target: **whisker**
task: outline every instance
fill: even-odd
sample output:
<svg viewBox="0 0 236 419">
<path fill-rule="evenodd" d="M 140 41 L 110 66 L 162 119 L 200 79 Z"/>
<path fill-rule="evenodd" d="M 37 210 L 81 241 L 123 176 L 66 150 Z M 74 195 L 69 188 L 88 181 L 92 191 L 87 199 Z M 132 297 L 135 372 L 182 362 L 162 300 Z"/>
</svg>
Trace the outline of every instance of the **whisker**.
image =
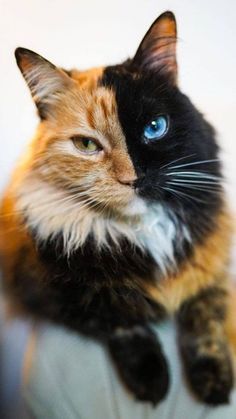
<svg viewBox="0 0 236 419">
<path fill-rule="evenodd" d="M 88 192 L 84 190 L 80 192 L 78 187 L 72 187 L 70 191 L 74 191 L 78 192 L 73 195 L 64 196 L 60 197 L 62 191 L 55 192 L 47 199 L 43 202 L 38 204 L 34 201 L 27 204 L 21 209 L 15 209 L 12 211 L 4 214 L 0 214 L 0 218 L 2 219 L 16 215 L 23 215 L 27 213 L 27 208 L 30 208 L 31 211 L 48 209 L 52 208 L 55 215 L 78 208 L 79 211 L 85 209 L 95 209 L 97 206 L 103 212 L 109 208 L 109 204 L 113 199 L 112 197 L 108 199 L 101 197 L 101 190 L 96 186 L 90 187 Z M 61 208 L 62 203 L 64 207 Z"/>
<path fill-rule="evenodd" d="M 178 194 L 176 193 L 175 192 L 175 191 L 170 188 L 166 187 L 161 187 L 163 186 L 159 187 L 164 190 L 168 190 L 169 192 L 175 196 L 180 204 L 181 206 L 182 204 L 181 199 L 180 199 Z"/>
<path fill-rule="evenodd" d="M 26 208 L 24 208 L 20 210 L 16 210 L 5 214 L 1 214 L 0 217 L 1 218 L 3 219 L 9 217 L 16 215 L 25 215 L 26 213 Z M 75 206 L 75 204 L 66 208 L 65 207 L 63 208 L 60 207 L 61 202 L 58 202 L 58 208 L 56 209 L 60 210 L 56 212 L 56 214 L 64 212 L 71 209 L 76 206 L 80 209 L 84 207 L 83 206 L 79 206 L 77 202 Z M 39 209 L 52 206 L 53 202 L 50 201 L 50 203 L 45 203 L 42 205 L 35 207 L 30 207 L 31 210 Z M 83 201 L 80 202 L 83 204 Z M 66 203 L 68 203 L 67 201 Z M 55 204 L 55 201 L 54 202 Z"/>
<path fill-rule="evenodd" d="M 167 182 L 168 184 L 180 187 L 188 188 L 190 190 L 207 191 L 217 193 L 215 192 L 220 192 L 222 191 L 221 188 L 213 188 L 215 189 L 208 187 L 210 186 L 204 186 L 203 184 L 202 188 L 200 185 L 199 187 L 196 185 L 190 186 L 192 185 L 182 183 L 168 182 Z"/>
<path fill-rule="evenodd" d="M 56 213 L 60 213 L 71 210 L 71 209 L 78 208 L 78 210 L 83 208 L 85 204 L 89 204 L 94 202 L 95 201 L 91 198 L 85 199 L 86 200 L 81 200 L 78 202 L 74 202 L 76 198 L 78 197 L 74 196 L 72 197 L 64 198 L 61 200 L 56 200 L 57 208 L 58 211 L 54 212 Z M 54 207 L 53 209 L 55 210 L 55 200 L 51 200 L 47 202 L 45 202 L 39 206 L 30 206 L 31 211 L 32 210 L 46 208 Z M 62 208 L 61 209 L 60 204 L 70 204 L 68 203 L 72 203 L 72 205 L 67 207 Z M 20 212 L 25 213 L 25 209 L 24 209 L 17 211 Z"/>
<path fill-rule="evenodd" d="M 187 158 L 192 157 L 197 154 L 195 153 L 193 154 L 192 154 L 185 156 L 182 157 L 174 160 L 169 163 L 164 165 L 160 167 L 160 170 L 167 167 L 171 166 L 172 164 L 181 160 L 187 159 Z"/>
<path fill-rule="evenodd" d="M 170 180 L 177 182 L 178 183 L 182 183 L 182 182 L 191 184 L 195 185 L 211 185 L 216 187 L 220 187 L 221 186 L 220 182 L 211 180 L 207 181 L 203 180 L 204 181 L 198 180 L 194 180 L 182 178 L 183 179 L 174 179 L 176 178 Z"/>
<path fill-rule="evenodd" d="M 219 162 L 221 160 L 219 159 L 211 159 L 207 160 L 204 160 L 195 162 L 187 163 L 182 165 L 172 166 L 171 168 L 175 169 L 178 168 L 190 166 L 201 164 L 211 163 L 215 162 Z"/>
<path fill-rule="evenodd" d="M 187 194 L 183 192 L 172 188 L 166 187 L 165 188 L 165 189 L 176 193 L 180 195 L 181 196 L 182 196 L 191 201 L 194 201 L 202 203 L 208 203 L 204 200 L 202 200 L 194 196 L 194 197 Z"/>
<path fill-rule="evenodd" d="M 204 178 L 209 179 L 222 181 L 224 180 L 222 177 L 209 174 L 205 172 L 184 171 L 183 171 L 176 171 L 167 173 L 165 174 L 168 176 L 174 176 L 192 178 Z"/>
<path fill-rule="evenodd" d="M 191 197 L 190 197 L 186 194 L 182 192 L 181 192 L 169 187 L 163 187 L 164 190 L 166 190 L 179 197 L 182 197 L 189 200 L 190 201 L 191 201 Z"/>
</svg>

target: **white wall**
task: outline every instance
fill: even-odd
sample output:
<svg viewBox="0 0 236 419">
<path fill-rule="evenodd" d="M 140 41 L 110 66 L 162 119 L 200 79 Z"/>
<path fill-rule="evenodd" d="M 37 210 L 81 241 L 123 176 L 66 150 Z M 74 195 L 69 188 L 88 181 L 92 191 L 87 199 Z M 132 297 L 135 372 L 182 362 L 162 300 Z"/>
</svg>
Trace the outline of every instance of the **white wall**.
<svg viewBox="0 0 236 419">
<path fill-rule="evenodd" d="M 236 91 L 235 87 L 236 59 L 235 45 L 236 41 L 236 0 L 158 0 L 19 0 L 0 0 L 0 90 L 1 94 L 0 105 L 0 189 L 4 186 L 17 157 L 33 133 L 37 122 L 35 110 L 25 83 L 15 63 L 13 52 L 16 47 L 21 46 L 35 50 L 56 64 L 69 68 L 74 66 L 84 68 L 95 65 L 115 63 L 133 54 L 144 34 L 154 19 L 163 11 L 169 9 L 176 13 L 179 31 L 179 47 L 180 81 L 184 90 L 215 125 L 218 131 L 221 143 L 225 150 L 228 174 L 231 184 L 236 185 L 236 137 L 235 133 L 236 117 Z M 232 198 L 236 206 L 236 197 L 231 193 Z"/>
</svg>

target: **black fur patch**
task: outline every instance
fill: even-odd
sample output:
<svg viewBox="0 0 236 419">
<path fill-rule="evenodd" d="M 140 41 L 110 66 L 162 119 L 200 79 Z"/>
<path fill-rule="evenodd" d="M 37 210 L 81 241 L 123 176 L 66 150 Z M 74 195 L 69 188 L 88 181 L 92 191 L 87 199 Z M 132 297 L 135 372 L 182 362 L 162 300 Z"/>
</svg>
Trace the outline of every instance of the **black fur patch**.
<svg viewBox="0 0 236 419">
<path fill-rule="evenodd" d="M 43 243 L 38 250 L 39 261 L 32 263 L 28 249 L 24 248 L 14 268 L 14 287 L 11 291 L 23 304 L 30 312 L 53 321 L 65 324 L 86 334 L 106 338 L 117 325 L 127 327 L 137 323 L 142 324 L 149 320 L 159 319 L 165 317 L 165 310 L 145 295 L 145 291 L 142 286 L 146 282 L 153 283 L 155 264 L 150 256 L 142 253 L 139 249 L 124 241 L 121 248 L 114 248 L 110 251 L 104 249 L 99 252 L 94 244 L 93 239 L 88 240 L 85 246 L 79 249 L 69 257 L 63 255 L 61 238 Z"/>
<path fill-rule="evenodd" d="M 198 180 L 202 182 L 206 181 L 204 174 L 221 177 L 221 170 L 219 161 L 215 161 L 218 156 L 218 147 L 215 141 L 213 128 L 209 125 L 184 94 L 166 78 L 156 73 L 146 71 L 144 72 L 133 67 L 130 60 L 121 65 L 106 68 L 99 84 L 115 90 L 119 119 L 126 138 L 128 150 L 134 164 L 139 180 L 138 188 L 140 196 L 151 202 L 163 203 L 166 208 L 170 207 L 181 221 L 188 227 L 194 242 L 204 240 L 207 233 L 214 228 L 214 219 L 221 206 L 221 187 L 202 183 L 189 185 L 186 181 L 185 186 L 175 185 L 170 185 L 168 181 L 175 181 L 175 175 L 167 174 L 176 170 L 191 171 L 200 171 L 204 173 Z M 160 140 L 147 145 L 143 140 L 143 132 L 145 125 L 157 116 L 168 115 L 170 122 L 169 132 Z M 186 167 L 171 170 L 171 166 L 177 166 L 182 164 L 190 164 Z M 206 160 L 214 160 L 213 162 L 192 164 Z M 175 193 L 164 189 L 167 187 L 175 189 Z M 182 159 L 175 163 L 176 159 Z"/>
</svg>

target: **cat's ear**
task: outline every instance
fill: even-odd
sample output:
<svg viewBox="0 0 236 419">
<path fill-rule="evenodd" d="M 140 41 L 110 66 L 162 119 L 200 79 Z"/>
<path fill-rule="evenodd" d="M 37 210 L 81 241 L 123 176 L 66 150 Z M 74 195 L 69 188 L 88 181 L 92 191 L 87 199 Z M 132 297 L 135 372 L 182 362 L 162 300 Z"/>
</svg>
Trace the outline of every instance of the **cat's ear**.
<svg viewBox="0 0 236 419">
<path fill-rule="evenodd" d="M 41 119 L 46 119 L 48 115 L 52 110 L 52 106 L 55 102 L 58 95 L 66 89 L 72 82 L 71 78 L 63 71 L 55 66 L 43 57 L 30 50 L 22 48 L 17 48 L 15 52 L 16 61 L 30 89 L 33 98 L 36 104 Z"/>
<path fill-rule="evenodd" d="M 177 30 L 175 17 L 173 13 L 168 11 L 159 16 L 150 28 L 144 37 L 139 47 L 133 60 L 135 66 L 144 70 L 149 70 L 161 73 L 169 77 L 172 82 L 176 83 L 177 75 L 176 47 L 177 35 Z"/>
</svg>

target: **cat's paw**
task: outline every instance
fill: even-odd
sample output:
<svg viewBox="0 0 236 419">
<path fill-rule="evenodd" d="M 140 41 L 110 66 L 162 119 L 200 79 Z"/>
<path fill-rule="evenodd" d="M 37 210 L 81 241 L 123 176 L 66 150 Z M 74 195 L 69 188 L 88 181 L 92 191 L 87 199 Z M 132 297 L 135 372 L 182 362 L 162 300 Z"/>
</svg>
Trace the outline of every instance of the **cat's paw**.
<svg viewBox="0 0 236 419">
<path fill-rule="evenodd" d="M 192 364 L 188 371 L 188 376 L 191 387 L 197 397 L 204 402 L 211 405 L 229 404 L 230 393 L 233 387 L 233 381 L 234 381 L 232 364 L 229 356 L 219 358 L 208 356 L 198 356 Z"/>
<path fill-rule="evenodd" d="M 163 354 L 159 343 L 155 336 L 151 332 L 140 327 L 137 327 L 117 334 L 112 337 L 109 347 L 113 358 L 123 381 L 130 391 L 135 395 L 136 399 L 144 401 L 149 401 L 154 405 L 164 398 L 168 390 L 169 384 L 169 378 L 167 362 Z"/>
<path fill-rule="evenodd" d="M 164 398 L 168 390 L 169 384 L 169 379 L 166 361 L 160 354 L 154 350 L 150 349 L 142 354 L 133 354 L 133 359 L 127 359 L 123 364 L 122 369 L 120 372 L 127 386 L 135 395 L 138 400 L 149 401 L 154 405 L 155 405 Z"/>
</svg>

